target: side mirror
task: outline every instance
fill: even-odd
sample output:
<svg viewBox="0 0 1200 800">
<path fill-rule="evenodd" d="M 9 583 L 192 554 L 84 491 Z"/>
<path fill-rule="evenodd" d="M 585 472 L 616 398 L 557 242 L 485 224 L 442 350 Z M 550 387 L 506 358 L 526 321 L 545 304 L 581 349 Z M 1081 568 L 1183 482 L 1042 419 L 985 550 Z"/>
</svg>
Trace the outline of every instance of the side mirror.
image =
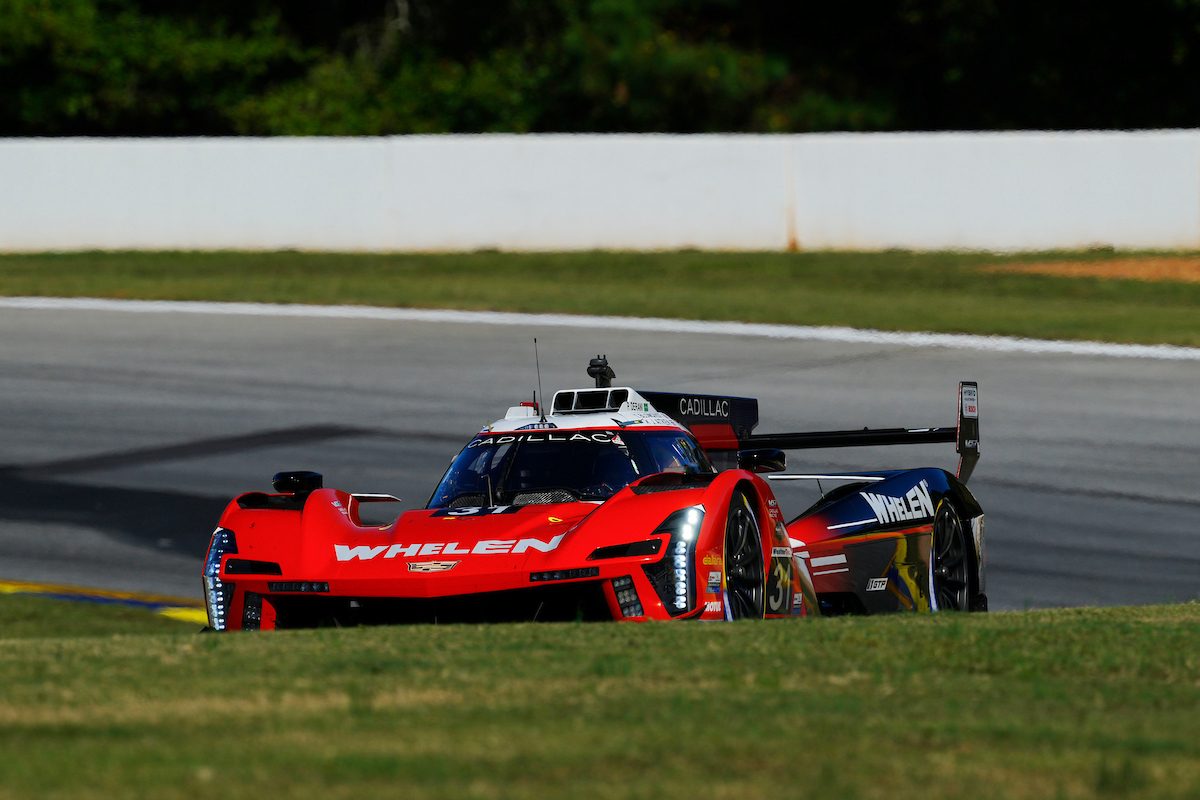
<svg viewBox="0 0 1200 800">
<path fill-rule="evenodd" d="M 323 486 L 323 476 L 319 473 L 312 471 L 277 472 L 273 477 L 272 482 L 274 490 L 279 493 L 299 495 L 306 495 Z"/>
<path fill-rule="evenodd" d="M 782 472 L 786 467 L 786 455 L 783 450 L 774 448 L 741 450 L 737 454 L 739 468 L 757 473 Z"/>
</svg>

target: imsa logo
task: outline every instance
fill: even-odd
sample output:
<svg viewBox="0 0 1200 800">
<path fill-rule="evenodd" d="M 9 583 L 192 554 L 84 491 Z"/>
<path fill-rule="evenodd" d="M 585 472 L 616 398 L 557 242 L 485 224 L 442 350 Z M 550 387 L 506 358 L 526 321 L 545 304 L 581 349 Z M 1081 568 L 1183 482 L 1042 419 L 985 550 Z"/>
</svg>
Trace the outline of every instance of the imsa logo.
<svg viewBox="0 0 1200 800">
<path fill-rule="evenodd" d="M 865 492 L 859 492 L 860 496 L 866 501 L 880 524 L 887 524 L 902 521 L 930 519 L 934 514 L 934 508 L 927 482 L 922 480 L 902 497 L 896 497 Z"/>
</svg>

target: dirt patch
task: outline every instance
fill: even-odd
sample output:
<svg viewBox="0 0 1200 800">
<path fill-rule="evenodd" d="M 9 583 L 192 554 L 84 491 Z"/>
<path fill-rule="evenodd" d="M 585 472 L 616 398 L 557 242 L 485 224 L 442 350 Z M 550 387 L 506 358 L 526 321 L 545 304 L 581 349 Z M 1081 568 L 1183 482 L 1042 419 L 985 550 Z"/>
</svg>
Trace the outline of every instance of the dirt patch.
<svg viewBox="0 0 1200 800">
<path fill-rule="evenodd" d="M 1200 283 L 1200 257 L 1196 256 L 1180 257 L 1152 257 L 1120 259 L 1101 261 L 1018 262 L 992 265 L 983 268 L 987 271 L 1046 275 L 1066 277 L 1088 277 L 1150 281 L 1191 282 Z"/>
</svg>

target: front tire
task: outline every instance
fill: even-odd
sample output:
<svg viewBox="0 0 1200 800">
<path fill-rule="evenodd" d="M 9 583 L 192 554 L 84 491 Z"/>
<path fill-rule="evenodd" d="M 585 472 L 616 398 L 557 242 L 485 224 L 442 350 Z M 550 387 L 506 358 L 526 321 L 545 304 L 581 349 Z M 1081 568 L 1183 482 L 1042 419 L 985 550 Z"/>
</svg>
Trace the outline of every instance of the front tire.
<svg viewBox="0 0 1200 800">
<path fill-rule="evenodd" d="M 761 532 L 750 503 L 744 492 L 738 492 L 732 497 L 725 531 L 724 552 L 724 565 L 726 581 L 726 599 L 730 618 L 735 619 L 762 619 L 764 615 L 764 584 L 765 576 Z"/>
<path fill-rule="evenodd" d="M 937 512 L 934 523 L 930 562 L 931 588 L 939 611 L 966 611 L 970 609 L 971 591 L 969 550 L 964 527 L 960 517 L 949 502 L 943 502 Z"/>
</svg>

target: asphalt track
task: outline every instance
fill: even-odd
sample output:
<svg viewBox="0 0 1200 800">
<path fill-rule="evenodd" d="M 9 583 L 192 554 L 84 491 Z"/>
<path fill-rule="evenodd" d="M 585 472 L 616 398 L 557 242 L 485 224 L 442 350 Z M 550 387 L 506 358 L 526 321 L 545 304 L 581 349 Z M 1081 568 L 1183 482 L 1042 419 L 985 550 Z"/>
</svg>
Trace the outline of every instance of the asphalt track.
<svg viewBox="0 0 1200 800">
<path fill-rule="evenodd" d="M 423 504 L 448 460 L 477 428 L 531 394 L 536 385 L 531 338 L 539 338 L 544 389 L 586 385 L 586 359 L 607 352 L 621 383 L 651 389 L 734 393 L 760 397 L 760 432 L 952 424 L 957 380 L 980 381 L 983 456 L 971 485 L 988 513 L 989 594 L 994 608 L 1169 602 L 1200 598 L 1200 362 L 855 342 L 786 341 L 772 338 L 512 324 L 124 312 L 108 310 L 31 310 L 0 307 L 0 580 L 71 584 L 196 598 L 202 552 L 222 507 L 234 492 L 267 488 L 271 474 L 280 469 L 317 469 L 331 486 L 398 494 L 409 508 Z M 792 459 L 792 468 L 805 471 L 953 463 L 949 446 L 813 451 Z M 793 485 L 778 488 L 785 510 L 800 511 L 809 497 Z"/>
</svg>

